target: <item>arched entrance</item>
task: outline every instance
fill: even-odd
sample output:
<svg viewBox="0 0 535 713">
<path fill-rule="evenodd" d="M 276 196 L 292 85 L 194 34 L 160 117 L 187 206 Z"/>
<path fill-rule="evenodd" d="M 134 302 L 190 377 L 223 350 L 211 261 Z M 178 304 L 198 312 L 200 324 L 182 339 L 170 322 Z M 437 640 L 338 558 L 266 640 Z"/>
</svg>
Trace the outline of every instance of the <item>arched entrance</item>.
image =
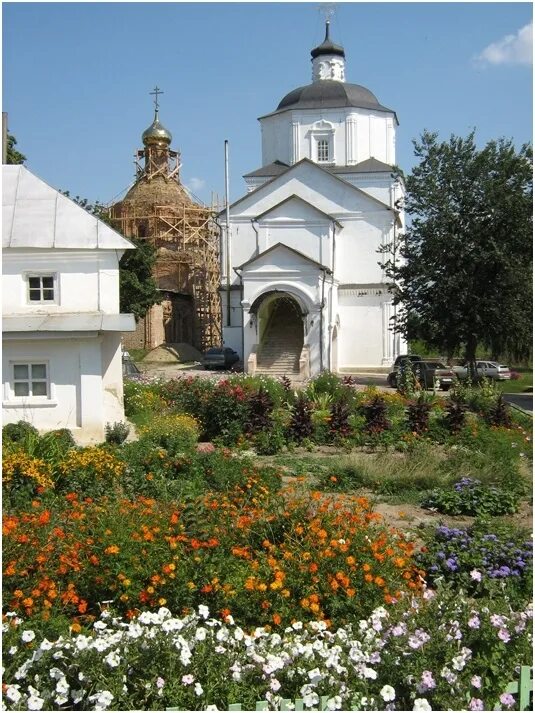
<svg viewBox="0 0 535 713">
<path fill-rule="evenodd" d="M 303 312 L 296 299 L 287 293 L 270 293 L 264 297 L 256 309 L 258 328 L 257 372 L 273 375 L 299 374 L 299 361 L 304 342 Z"/>
</svg>

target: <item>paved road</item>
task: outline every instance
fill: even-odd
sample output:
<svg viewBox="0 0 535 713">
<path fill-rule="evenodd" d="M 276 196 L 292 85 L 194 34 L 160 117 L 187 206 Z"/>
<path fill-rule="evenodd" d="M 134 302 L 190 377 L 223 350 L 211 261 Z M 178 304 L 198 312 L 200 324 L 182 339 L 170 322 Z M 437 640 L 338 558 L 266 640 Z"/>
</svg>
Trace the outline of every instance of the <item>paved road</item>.
<svg viewBox="0 0 535 713">
<path fill-rule="evenodd" d="M 533 394 L 511 394 L 503 393 L 504 400 L 513 405 L 523 409 L 532 413 L 533 411 Z"/>
</svg>

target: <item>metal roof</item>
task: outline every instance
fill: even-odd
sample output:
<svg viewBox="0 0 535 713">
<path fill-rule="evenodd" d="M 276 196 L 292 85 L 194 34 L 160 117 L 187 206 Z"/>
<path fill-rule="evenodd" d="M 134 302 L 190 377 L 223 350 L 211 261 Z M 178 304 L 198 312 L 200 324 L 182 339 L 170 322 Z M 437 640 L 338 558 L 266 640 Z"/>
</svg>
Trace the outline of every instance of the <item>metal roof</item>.
<svg viewBox="0 0 535 713">
<path fill-rule="evenodd" d="M 105 223 L 97 218 L 36 176 L 22 165 L 3 165 L 3 207 L 2 244 L 4 248 L 103 249 L 134 249 L 134 245 Z"/>
<path fill-rule="evenodd" d="M 282 174 L 291 167 L 287 164 L 276 159 L 275 161 L 252 172 L 248 173 L 243 176 L 244 178 L 253 177 L 270 177 Z"/>
</svg>

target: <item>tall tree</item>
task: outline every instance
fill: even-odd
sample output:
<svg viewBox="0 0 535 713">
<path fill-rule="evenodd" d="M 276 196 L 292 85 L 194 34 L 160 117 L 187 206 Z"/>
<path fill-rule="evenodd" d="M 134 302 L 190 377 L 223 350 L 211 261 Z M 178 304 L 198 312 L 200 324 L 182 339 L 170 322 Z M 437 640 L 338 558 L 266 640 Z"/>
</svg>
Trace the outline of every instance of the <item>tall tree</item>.
<svg viewBox="0 0 535 713">
<path fill-rule="evenodd" d="M 157 256 L 157 251 L 147 240 L 127 238 L 136 246 L 136 250 L 126 250 L 121 259 L 119 267 L 120 289 L 120 309 L 122 313 L 133 313 L 137 322 L 146 315 L 151 306 L 160 302 L 162 298 L 153 275 L 153 271 Z M 76 196 L 72 200 L 93 215 L 107 223 L 115 230 L 118 230 L 110 218 L 107 208 L 98 202 L 92 203 L 87 199 Z M 69 191 L 61 191 L 65 196 L 70 197 Z"/>
<path fill-rule="evenodd" d="M 23 164 L 27 157 L 24 155 L 15 148 L 17 141 L 14 135 L 7 133 L 7 153 L 6 164 Z"/>
<path fill-rule="evenodd" d="M 495 356 L 507 353 L 517 358 L 527 357 L 531 352 L 532 239 L 532 150 L 528 144 L 516 151 L 511 140 L 490 141 L 481 151 L 476 148 L 473 131 L 465 138 L 452 136 L 449 141 L 439 142 L 436 133 L 425 132 L 413 145 L 419 162 L 407 178 L 406 208 L 410 224 L 397 243 L 397 254 L 390 254 L 385 266 L 398 307 L 397 329 L 407 334 L 411 324 L 418 325 L 419 335 L 428 345 L 445 351 L 449 356 L 462 347 L 468 361 L 474 362 L 478 343 L 487 346 Z"/>
</svg>

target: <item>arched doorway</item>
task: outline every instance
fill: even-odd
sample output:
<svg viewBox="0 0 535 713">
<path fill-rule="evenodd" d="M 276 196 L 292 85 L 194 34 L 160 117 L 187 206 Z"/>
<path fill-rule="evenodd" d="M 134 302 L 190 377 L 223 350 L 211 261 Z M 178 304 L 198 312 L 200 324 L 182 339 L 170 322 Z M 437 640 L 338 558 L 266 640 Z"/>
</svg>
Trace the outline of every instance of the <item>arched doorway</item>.
<svg viewBox="0 0 535 713">
<path fill-rule="evenodd" d="M 272 293 L 265 296 L 257 308 L 258 331 L 259 345 L 257 352 L 257 372 L 273 375 L 295 374 L 299 373 L 299 361 L 304 342 L 303 312 L 296 299 L 287 293 Z"/>
</svg>

